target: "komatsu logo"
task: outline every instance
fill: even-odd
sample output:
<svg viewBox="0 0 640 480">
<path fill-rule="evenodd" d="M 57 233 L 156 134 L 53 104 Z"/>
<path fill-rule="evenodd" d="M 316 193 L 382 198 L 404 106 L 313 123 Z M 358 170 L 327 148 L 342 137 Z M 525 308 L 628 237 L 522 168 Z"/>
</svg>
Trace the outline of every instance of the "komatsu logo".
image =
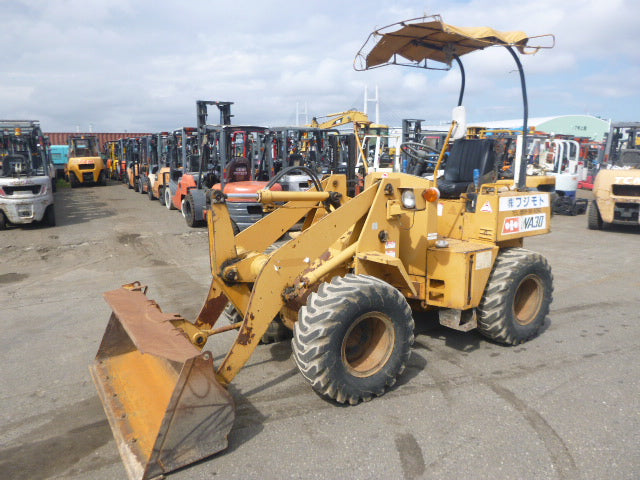
<svg viewBox="0 0 640 480">
<path fill-rule="evenodd" d="M 512 217 L 505 217 L 502 232 L 503 235 L 521 233 L 538 230 L 542 230 L 546 228 L 546 214 L 534 214 L 532 215 L 528 215 Z"/>
</svg>

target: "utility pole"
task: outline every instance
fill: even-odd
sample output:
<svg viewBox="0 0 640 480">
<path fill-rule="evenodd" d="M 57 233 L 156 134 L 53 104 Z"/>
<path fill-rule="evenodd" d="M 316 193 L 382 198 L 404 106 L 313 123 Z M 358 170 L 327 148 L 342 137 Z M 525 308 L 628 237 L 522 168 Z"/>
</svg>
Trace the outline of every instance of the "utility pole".
<svg viewBox="0 0 640 480">
<path fill-rule="evenodd" d="M 300 118 L 299 120 L 300 113 L 304 114 L 304 125 L 305 125 L 309 124 L 308 119 L 307 102 L 305 100 L 304 107 L 304 111 L 302 112 L 299 111 L 299 102 L 296 102 L 296 126 L 300 126 Z"/>
<path fill-rule="evenodd" d="M 375 102 L 375 123 L 378 124 L 380 123 L 379 114 L 379 94 L 378 87 L 376 84 L 375 91 L 375 98 L 368 98 L 368 88 L 365 84 L 364 99 L 364 113 L 368 115 L 368 103 Z"/>
</svg>

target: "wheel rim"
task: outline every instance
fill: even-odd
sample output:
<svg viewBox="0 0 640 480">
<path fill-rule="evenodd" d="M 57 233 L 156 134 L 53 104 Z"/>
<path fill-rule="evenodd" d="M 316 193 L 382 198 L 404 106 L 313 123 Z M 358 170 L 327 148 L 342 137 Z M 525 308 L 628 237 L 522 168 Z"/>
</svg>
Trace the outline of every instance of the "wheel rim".
<svg viewBox="0 0 640 480">
<path fill-rule="evenodd" d="M 530 274 L 521 281 L 516 291 L 514 299 L 514 312 L 516 320 L 520 325 L 527 325 L 534 321 L 540 310 L 543 298 L 543 286 L 540 278 L 536 275 Z"/>
<path fill-rule="evenodd" d="M 185 219 L 188 219 L 188 208 L 189 206 L 185 199 L 183 199 L 181 205 L 181 210 L 182 214 Z"/>
<path fill-rule="evenodd" d="M 349 372 L 356 377 L 366 377 L 376 374 L 387 362 L 393 351 L 395 342 L 395 331 L 393 323 L 388 316 L 380 312 L 368 312 L 359 317 L 349 328 L 344 337 L 342 345 L 342 361 Z"/>
</svg>

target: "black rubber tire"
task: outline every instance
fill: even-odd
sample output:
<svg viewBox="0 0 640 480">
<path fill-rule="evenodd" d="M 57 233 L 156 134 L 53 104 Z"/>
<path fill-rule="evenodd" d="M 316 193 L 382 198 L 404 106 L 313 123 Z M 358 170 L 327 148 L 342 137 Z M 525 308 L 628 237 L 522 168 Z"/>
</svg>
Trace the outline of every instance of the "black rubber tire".
<svg viewBox="0 0 640 480">
<path fill-rule="evenodd" d="M 499 252 L 478 309 L 478 331 L 487 338 L 506 345 L 516 345 L 527 341 L 536 336 L 543 325 L 552 301 L 553 287 L 553 276 L 547 260 L 540 254 L 521 248 L 505 248 Z"/>
<path fill-rule="evenodd" d="M 154 196 L 152 188 L 151 183 L 148 179 L 147 182 L 147 192 L 146 192 L 150 201 L 151 201 L 155 200 L 155 196 Z"/>
<path fill-rule="evenodd" d="M 284 325 L 280 319 L 277 318 L 272 321 L 267 330 L 261 339 L 259 344 L 268 344 L 275 343 L 289 339 L 292 337 L 292 331 Z M 231 302 L 228 302 L 223 311 L 220 319 L 225 321 L 229 324 L 240 322 L 244 319 Z"/>
<path fill-rule="evenodd" d="M 79 182 L 76 176 L 73 172 L 70 172 L 69 175 L 69 181 L 71 188 L 76 188 L 79 186 Z"/>
<path fill-rule="evenodd" d="M 182 213 L 188 226 L 193 228 L 201 226 L 203 222 L 195 219 L 195 209 L 193 199 L 190 194 L 183 199 L 182 204 Z"/>
<path fill-rule="evenodd" d="M 144 191 L 144 180 L 140 177 L 139 176 L 138 183 L 138 193 L 145 195 L 143 194 L 147 193 Z"/>
<path fill-rule="evenodd" d="M 310 383 L 316 392 L 339 403 L 356 404 L 384 394 L 387 389 L 395 384 L 397 378 L 403 371 L 409 358 L 414 338 L 414 322 L 411 310 L 405 298 L 396 288 L 377 278 L 363 275 L 348 274 L 343 277 L 334 277 L 330 283 L 322 283 L 317 292 L 310 295 L 306 306 L 301 308 L 294 328 L 293 357 L 301 373 Z"/>
<path fill-rule="evenodd" d="M 8 222 L 5 216 L 4 212 L 0 211 L 0 231 L 3 230 L 5 230 L 7 227 Z"/>
<path fill-rule="evenodd" d="M 98 180 L 98 185 L 101 186 L 106 186 L 107 184 L 107 180 L 106 175 L 104 170 L 102 170 L 99 175 Z"/>
<path fill-rule="evenodd" d="M 240 229 L 237 223 L 232 219 L 231 218 L 232 227 L 234 235 L 234 236 L 239 234 L 240 233 Z"/>
<path fill-rule="evenodd" d="M 48 206 L 47 206 L 44 214 L 42 219 L 42 223 L 47 226 L 50 227 L 54 227 L 56 226 L 56 222 L 54 205 L 52 204 Z"/>
<path fill-rule="evenodd" d="M 130 188 L 133 188 L 134 192 L 138 192 L 139 190 L 139 179 L 138 179 L 134 177 L 133 182 L 133 186 Z"/>
<path fill-rule="evenodd" d="M 158 200 L 160 204 L 164 206 L 165 204 L 164 191 L 164 187 L 160 185 L 158 194 L 159 192 Z"/>
<path fill-rule="evenodd" d="M 592 200 L 589 204 L 587 214 L 588 228 L 592 230 L 602 230 L 604 225 L 603 221 L 595 200 Z"/>
<path fill-rule="evenodd" d="M 167 189 L 164 189 L 164 205 L 170 210 L 176 210 L 176 208 L 173 204 L 171 196 L 171 193 L 169 188 L 165 188 Z"/>
</svg>

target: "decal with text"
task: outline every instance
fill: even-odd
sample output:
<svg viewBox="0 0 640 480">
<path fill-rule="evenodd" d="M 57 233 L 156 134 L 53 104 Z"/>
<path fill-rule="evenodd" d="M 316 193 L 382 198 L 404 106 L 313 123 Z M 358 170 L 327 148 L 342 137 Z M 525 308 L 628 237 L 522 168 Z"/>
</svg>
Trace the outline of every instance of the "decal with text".
<svg viewBox="0 0 640 480">
<path fill-rule="evenodd" d="M 534 214 L 532 215 L 527 215 L 512 217 L 505 217 L 502 232 L 503 235 L 528 232 L 538 230 L 542 230 L 546 228 L 546 214 Z"/>
</svg>

